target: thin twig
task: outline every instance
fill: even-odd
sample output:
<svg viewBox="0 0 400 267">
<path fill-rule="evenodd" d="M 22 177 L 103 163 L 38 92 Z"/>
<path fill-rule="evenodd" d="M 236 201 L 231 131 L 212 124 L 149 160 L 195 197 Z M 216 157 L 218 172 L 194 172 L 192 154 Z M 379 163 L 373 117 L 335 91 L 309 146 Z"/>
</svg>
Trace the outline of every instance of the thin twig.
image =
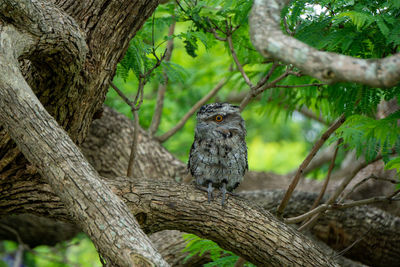
<svg viewBox="0 0 400 267">
<path fill-rule="evenodd" d="M 136 156 L 137 147 L 138 141 L 139 124 L 140 126 L 139 121 L 138 110 L 133 109 L 132 111 L 134 118 L 134 130 L 132 143 L 131 147 L 131 151 L 129 159 L 127 173 L 127 177 L 131 177 L 133 173 L 133 167 Z"/>
<path fill-rule="evenodd" d="M 210 99 L 227 83 L 228 79 L 224 78 L 210 91 L 210 92 L 196 103 L 182 118 L 172 129 L 160 136 L 156 137 L 156 139 L 160 142 L 164 142 L 167 140 L 185 125 L 186 122 L 196 111 L 199 108 L 203 105 Z"/>
<path fill-rule="evenodd" d="M 345 178 L 339 186 L 334 193 L 327 202 L 329 204 L 333 203 L 339 196 L 344 190 L 351 181 L 360 170 L 364 168 L 370 164 L 379 160 L 382 159 L 382 155 L 378 155 L 375 159 L 369 162 L 364 162 L 363 164 L 359 164 L 356 168 L 352 170 L 348 176 L 346 177 Z"/>
<path fill-rule="evenodd" d="M 346 177 L 335 191 L 330 197 L 325 204 L 329 205 L 333 204 L 339 196 L 344 190 L 347 186 L 360 170 L 367 166 L 369 164 L 376 161 L 381 159 L 383 157 L 380 155 L 377 157 L 372 161 L 368 163 L 361 164 L 356 168 Z M 299 228 L 298 230 L 300 231 L 304 231 L 310 229 L 315 225 L 317 221 L 322 215 L 322 213 L 317 213 L 306 223 Z"/>
<path fill-rule="evenodd" d="M 399 190 L 397 190 L 388 196 L 371 197 L 371 198 L 355 201 L 353 201 L 345 203 L 340 203 L 334 204 L 332 205 L 332 209 L 340 209 L 347 208 L 364 205 L 372 204 L 380 202 L 391 201 L 400 201 L 400 198 L 395 198 L 395 196 L 400 192 L 400 188 Z"/>
<path fill-rule="evenodd" d="M 181 10 L 186 14 L 186 10 L 183 8 L 178 0 L 174 1 L 176 2 Z"/>
<path fill-rule="evenodd" d="M 317 115 L 309 109 L 304 106 L 303 105 L 300 109 L 296 109 L 298 112 L 307 117 L 314 120 L 319 122 L 325 125 L 329 125 L 329 123 L 324 119 L 320 116 Z"/>
<path fill-rule="evenodd" d="M 260 94 L 266 90 L 271 88 L 280 87 L 277 83 L 285 78 L 290 75 L 298 75 L 298 73 L 294 72 L 291 71 L 291 67 L 288 67 L 284 73 L 283 73 L 278 77 L 274 80 L 269 83 L 267 83 L 254 90 L 254 96 Z"/>
<path fill-rule="evenodd" d="M 309 84 L 293 85 L 275 85 L 275 87 L 280 88 L 296 88 L 305 87 L 316 86 L 318 87 L 323 86 L 328 84 L 322 83 L 311 83 L 313 84 Z"/>
<path fill-rule="evenodd" d="M 150 136 L 153 136 L 157 131 L 159 127 L 161 119 L 164 101 L 165 92 L 167 87 L 168 82 L 168 78 L 167 74 L 165 70 L 163 70 L 163 74 L 164 82 L 159 84 L 157 94 L 157 98 L 155 110 L 148 131 Z M 170 38 L 167 43 L 166 49 L 166 53 L 164 61 L 168 62 L 171 58 L 172 53 L 174 46 L 174 42 L 173 38 Z M 174 19 L 169 28 L 168 36 L 171 37 L 174 33 L 176 22 Z"/>
<path fill-rule="evenodd" d="M 127 170 L 127 176 L 131 177 L 133 173 L 133 167 L 136 156 L 137 147 L 138 139 L 138 133 L 140 125 L 139 122 L 138 110 L 139 110 L 143 102 L 144 94 L 144 87 L 148 80 L 148 78 L 154 69 L 161 65 L 162 60 L 164 60 L 167 53 L 167 48 L 164 52 L 160 59 L 158 57 L 153 44 L 152 53 L 157 60 L 156 64 L 145 73 L 139 75 L 138 80 L 138 89 L 135 97 L 133 102 L 129 100 L 129 98 L 125 96 L 121 90 L 111 81 L 110 82 L 111 87 L 115 90 L 124 101 L 131 107 L 131 111 L 134 118 L 134 123 L 135 123 L 130 155 Z"/>
<path fill-rule="evenodd" d="M 371 175 L 358 182 L 355 186 L 354 184 L 353 188 L 342 197 L 340 199 L 338 202 L 344 201 L 345 199 L 349 199 L 348 198 L 355 190 L 356 189 L 366 182 L 371 179 L 380 180 L 388 182 L 395 184 L 399 184 L 400 182 L 389 178 L 377 177 L 373 175 Z"/>
<path fill-rule="evenodd" d="M 326 189 L 330 179 L 331 173 L 335 165 L 335 162 L 338 150 L 341 143 L 343 139 L 341 137 L 337 142 L 336 146 L 328 171 L 327 176 L 325 180 L 322 188 L 319 195 L 318 196 L 315 200 L 310 210 L 314 209 L 317 206 L 324 195 L 326 191 Z"/>
<path fill-rule="evenodd" d="M 375 197 L 344 203 L 322 204 L 315 208 L 301 215 L 294 217 L 284 219 L 284 223 L 291 224 L 298 223 L 307 219 L 316 214 L 320 214 L 325 211 L 329 210 L 340 209 L 353 208 L 351 207 L 366 205 L 373 204 L 381 202 L 394 201 L 400 201 L 400 198 L 396 197 L 400 190 L 398 190 L 387 196 L 383 196 Z M 300 228 L 300 226 L 299 231 L 301 231 Z"/>
<path fill-rule="evenodd" d="M 139 123 L 138 111 L 136 105 L 131 101 L 125 95 L 113 82 L 110 82 L 111 87 L 115 90 L 122 99 L 130 106 L 132 114 L 134 118 L 134 130 L 132 143 L 131 147 L 131 151 L 128 164 L 127 171 L 127 177 L 131 177 L 131 176 L 133 172 L 133 168 L 137 147 Z M 142 79 L 139 79 L 139 86 L 138 91 L 135 98 L 135 101 L 137 101 L 140 93 L 142 91 L 143 83 Z"/>
<path fill-rule="evenodd" d="M 126 103 L 131 107 L 134 106 L 132 101 L 130 101 L 128 97 L 126 97 L 124 93 L 111 81 L 110 80 L 110 85 L 124 101 Z"/>
<path fill-rule="evenodd" d="M 371 229 L 371 228 L 369 229 L 362 235 L 356 240 L 351 244 L 349 246 L 342 250 L 332 257 L 333 260 L 337 259 L 338 257 L 342 256 L 346 253 L 358 243 L 363 239 L 364 239 Z"/>
<path fill-rule="evenodd" d="M 278 66 L 280 66 L 280 64 L 276 62 L 273 62 L 273 63 L 265 76 L 261 79 L 260 80 L 253 89 L 254 90 L 255 90 L 261 87 L 268 82 L 268 81 L 271 77 L 273 73 Z"/>
<path fill-rule="evenodd" d="M 135 98 L 135 110 L 139 110 L 143 102 L 144 94 L 144 86 L 146 82 L 145 78 L 141 79 L 139 79 L 138 90 L 137 94 Z M 140 96 L 139 99 L 139 101 L 137 101 L 137 97 Z"/>
<path fill-rule="evenodd" d="M 330 206 L 326 204 L 322 204 L 317 207 L 307 212 L 295 217 L 288 218 L 284 218 L 284 222 L 288 224 L 293 224 L 301 222 L 312 216 L 317 213 L 322 212 L 328 209 L 329 207 Z"/>
<path fill-rule="evenodd" d="M 285 209 L 290 198 L 301 177 L 301 176 L 305 169 L 322 146 L 332 133 L 337 129 L 344 123 L 345 119 L 344 113 L 342 114 L 335 123 L 332 124 L 324 133 L 321 137 L 315 144 L 310 152 L 302 163 L 299 167 L 297 172 L 287 190 L 284 197 L 277 210 L 277 214 L 278 218 L 281 218 L 284 210 Z"/>
<path fill-rule="evenodd" d="M 3 223 L 0 223 L 0 227 L 13 234 L 16 238 L 18 243 L 20 244 L 24 244 L 24 243 L 19 233 L 18 232 L 18 231 L 11 227 Z"/>
<path fill-rule="evenodd" d="M 236 65 L 238 69 L 245 81 L 249 86 L 250 88 L 254 86 L 253 85 L 244 70 L 242 65 L 239 60 L 233 46 L 232 39 L 232 35 L 230 34 L 228 35 L 227 36 L 227 41 L 233 58 Z"/>
<path fill-rule="evenodd" d="M 217 33 L 215 28 L 212 28 L 208 31 L 211 32 L 213 34 L 216 39 L 220 41 L 225 41 L 223 42 L 227 41 L 227 38 L 226 37 L 222 37 Z"/>
<path fill-rule="evenodd" d="M 293 67 L 291 67 L 287 66 L 286 71 L 274 80 L 268 83 L 267 82 L 268 79 L 264 79 L 263 83 L 260 83 L 255 86 L 252 87 L 249 92 L 240 104 L 240 111 L 243 111 L 246 106 L 247 106 L 251 99 L 255 98 L 258 95 L 262 93 L 268 89 L 278 87 L 276 84 L 285 78 L 290 75 L 295 75 L 297 76 L 302 74 L 300 74 L 292 71 Z M 274 63 L 274 64 L 271 69 L 268 75 L 266 75 L 270 77 L 275 69 L 278 65 L 274 65 L 278 63 Z"/>
<path fill-rule="evenodd" d="M 240 111 L 243 111 L 250 101 L 258 95 L 257 90 L 262 87 L 265 86 L 275 70 L 280 64 L 276 62 L 274 62 L 268 72 L 255 86 L 251 87 L 249 91 L 240 103 Z"/>
<path fill-rule="evenodd" d="M 141 78 L 145 79 L 145 83 L 147 83 L 148 80 L 147 80 L 150 75 L 154 70 L 155 69 L 160 66 L 160 65 L 165 58 L 167 51 L 166 49 L 160 58 L 159 59 L 157 55 L 154 50 L 152 53 L 155 57 L 157 60 L 156 64 L 151 68 L 144 74 L 140 75 Z"/>
<path fill-rule="evenodd" d="M 288 25 L 287 22 L 287 18 L 285 17 L 283 18 L 283 22 L 285 29 L 286 33 L 291 36 L 293 36 L 293 34 L 291 30 L 290 30 Z"/>
<path fill-rule="evenodd" d="M 17 251 L 15 255 L 15 259 L 13 265 L 13 267 L 20 267 L 22 262 L 23 262 L 23 256 L 25 248 L 23 244 L 19 244 L 18 247 Z"/>
<path fill-rule="evenodd" d="M 240 24 L 238 25 L 233 28 L 231 28 L 231 33 L 233 33 L 238 29 L 239 29 L 241 25 Z"/>
<path fill-rule="evenodd" d="M 23 253 L 25 249 L 29 249 L 29 247 L 24 243 L 17 230 L 16 230 L 9 226 L 5 224 L 0 224 L 0 227 L 13 234 L 16 238 L 19 245 L 15 255 L 15 260 L 13 266 L 14 267 L 18 267 L 21 265 L 23 256 Z"/>
</svg>

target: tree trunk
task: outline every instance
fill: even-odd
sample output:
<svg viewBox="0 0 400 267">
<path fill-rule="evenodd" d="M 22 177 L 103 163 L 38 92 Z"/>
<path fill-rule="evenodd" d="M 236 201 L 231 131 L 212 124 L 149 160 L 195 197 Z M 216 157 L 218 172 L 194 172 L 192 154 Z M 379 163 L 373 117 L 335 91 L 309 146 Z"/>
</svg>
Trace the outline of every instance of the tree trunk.
<svg viewBox="0 0 400 267">
<path fill-rule="evenodd" d="M 123 204 L 99 178 L 98 174 L 87 162 L 72 141 L 79 143 L 83 140 L 94 113 L 102 104 L 112 72 L 134 33 L 154 10 L 158 2 L 142 3 L 128 1 L 115 3 L 96 1 L 91 5 L 86 2 L 79 2 L 74 8 L 73 18 L 57 6 L 45 1 L 22 1 L 6 0 L 0 6 L 2 17 L 0 39 L 2 44 L 0 68 L 3 74 L 0 78 L 0 118 L 2 119 L 3 133 L 2 147 L 12 148 L 12 157 L 7 156 L 1 165 L 3 169 L 9 172 L 14 159 L 22 159 L 12 142 L 11 138 L 31 164 L 25 171 L 32 174 L 38 171 L 67 207 L 69 215 L 92 239 L 108 265 L 129 266 L 140 264 L 148 266 L 166 266 L 167 264 L 155 250 L 147 236 L 143 233 L 134 218 Z M 76 1 L 66 1 L 57 3 L 68 8 Z M 16 163 L 21 176 L 22 167 L 26 161 Z M 40 98 L 41 104 L 34 94 L 31 87 Z M 75 19 L 87 19 L 78 24 Z M 44 103 L 51 115 L 42 107 Z M 60 126 L 69 132 L 69 136 L 62 130 Z M 25 80 L 20 69 L 21 65 L 25 75 Z M 108 41 L 113 41 L 115 45 L 110 45 Z M 117 20 L 126 18 L 122 22 Z"/>
<path fill-rule="evenodd" d="M 94 131 L 91 138 L 82 145 L 94 116 L 98 116 L 117 63 L 124 54 L 131 39 L 157 5 L 159 1 L 56 0 L 52 1 L 5 0 L 0 3 L 0 88 L 0 216 L 24 213 L 29 213 L 76 224 L 89 235 L 108 265 L 131 266 L 138 264 L 149 266 L 163 266 L 167 265 L 141 230 L 132 214 L 136 217 L 147 234 L 164 229 L 177 229 L 197 234 L 216 241 L 222 246 L 257 264 L 264 265 L 336 265 L 333 260 L 311 240 L 276 219 L 269 213 L 245 200 L 229 197 L 227 208 L 222 208 L 217 201 L 207 205 L 204 193 L 197 191 L 193 186 L 174 183 L 167 180 L 184 181 L 187 168 L 143 132 L 140 136 L 139 156 L 135 167 L 137 177 L 157 178 L 155 181 L 117 178 L 126 169 L 132 126 L 124 119 L 109 122 L 97 121 L 111 126 L 114 122 L 113 130 L 106 130 L 117 136 L 123 136 L 124 140 L 113 148 L 104 137 L 108 134 L 104 128 Z M 392 252 L 397 253 L 399 247 L 397 239 L 388 239 L 384 236 L 377 246 L 392 242 L 378 252 L 378 257 L 393 258 Z M 90 161 L 106 178 L 102 179 L 74 144 L 81 145 Z M 387 226 L 398 236 L 397 222 Z M 346 234 L 346 240 L 350 242 L 356 235 Z M 122 131 L 120 127 L 128 129 L 124 135 L 119 135 Z M 349 242 L 342 242 L 344 247 Z M 352 226 L 344 224 L 344 228 Z"/>
</svg>

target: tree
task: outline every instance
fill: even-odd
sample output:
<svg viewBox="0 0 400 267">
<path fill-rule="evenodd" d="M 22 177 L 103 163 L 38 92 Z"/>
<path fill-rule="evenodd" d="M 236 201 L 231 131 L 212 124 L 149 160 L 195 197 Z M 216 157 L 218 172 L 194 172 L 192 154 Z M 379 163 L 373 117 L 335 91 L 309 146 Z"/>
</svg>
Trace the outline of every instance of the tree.
<svg viewBox="0 0 400 267">
<path fill-rule="evenodd" d="M 157 1 L 140 2 L 124 1 L 113 3 L 106 1 L 19 1 L 7 0 L 0 4 L 1 23 L 0 36 L 1 41 L 0 112 L 1 123 L 0 160 L 1 215 L 30 213 L 75 224 L 91 237 L 105 264 L 121 266 L 147 265 L 163 266 L 167 264 L 145 233 L 149 234 L 166 229 L 174 229 L 197 234 L 215 241 L 221 246 L 256 264 L 283 265 L 336 265 L 338 260 L 330 257 L 330 251 L 286 224 L 308 220 L 300 229 L 313 228 L 313 234 L 324 233 L 318 225 L 329 225 L 329 221 L 317 220 L 327 210 L 369 203 L 398 200 L 398 191 L 382 196 L 350 202 L 337 201 L 339 195 L 359 171 L 382 157 L 389 167 L 398 168 L 399 131 L 397 127 L 398 111 L 380 120 L 372 119 L 380 99 L 393 100 L 398 96 L 399 71 L 397 13 L 400 7 L 393 4 L 359 3 L 332 3 L 328 1 L 295 1 L 280 12 L 284 5 L 273 1 L 256 1 L 250 19 L 251 32 L 249 37 L 247 18 L 252 3 L 246 1 L 205 3 L 188 2 L 166 5 L 165 12 L 171 15 L 166 22 L 171 25 L 166 52 L 159 56 L 154 41 L 155 24 L 163 19 L 152 19 L 131 43 L 130 40 L 156 8 Z M 223 209 L 217 202 L 205 207 L 205 196 L 191 185 L 175 183 L 170 179 L 180 180 L 185 174 L 185 166 L 160 145 L 180 129 L 197 108 L 214 96 L 230 80 L 239 78 L 250 90 L 243 96 L 238 96 L 242 110 L 255 98 L 262 94 L 261 103 L 291 112 L 296 109 L 322 121 L 334 121 L 316 142 L 297 172 L 278 209 L 277 217 L 249 200 L 229 197 L 229 209 Z M 216 40 L 223 42 L 230 51 L 235 70 L 219 83 L 192 108 L 172 130 L 161 135 L 157 134 L 167 84 L 174 82 L 174 75 L 179 75 L 179 67 L 170 62 L 174 38 L 184 38 L 187 54 L 196 57 L 197 38 L 210 47 Z M 339 189 L 331 193 L 325 203 L 306 214 L 307 209 L 292 213 L 289 199 L 302 199 L 292 193 L 303 173 L 320 159 L 314 157 L 329 136 L 336 132 L 337 147 L 326 153 L 329 162 L 332 158 L 331 173 L 339 145 L 354 149 L 366 158 L 342 174 Z M 400 248 L 396 233 L 400 231 L 397 217 L 369 207 L 372 217 L 365 216 L 365 211 L 329 213 L 333 221 L 351 217 L 370 237 L 383 240 L 370 247 L 379 251 L 364 259 L 369 264 L 394 264 Z M 125 79 L 131 69 L 136 74 L 138 87 L 135 100 L 129 100 L 115 85 L 111 84 L 129 104 L 135 119 L 135 126 L 106 108 L 101 118 L 101 109 L 110 81 L 116 72 Z M 138 111 L 144 99 L 144 86 L 152 76 L 163 80 L 158 89 L 156 115 L 149 126 L 149 134 L 140 129 Z M 354 67 L 349 70 L 330 64 L 335 55 L 320 53 L 280 33 L 282 27 L 290 34 L 321 49 L 364 58 L 389 56 L 379 61 L 350 59 Z M 335 226 L 330 227 L 347 234 L 343 249 L 353 243 L 369 244 L 358 239 L 351 228 L 352 222 L 339 229 Z M 174 19 L 193 22 L 186 33 L 174 36 Z M 318 43 L 318 36 L 310 37 L 313 28 L 327 30 L 323 40 Z M 346 43 L 339 29 L 345 29 L 346 34 L 357 29 L 358 35 Z M 263 66 L 263 70 L 250 74 L 244 64 Z M 326 6 L 324 13 L 318 14 L 311 9 L 316 3 Z M 136 179 L 123 177 L 127 165 Z M 266 59 L 251 48 L 250 36 L 257 48 Z M 363 257 L 353 248 L 353 258 L 361 261 Z M 378 75 L 371 77 L 365 69 L 373 68 Z M 383 217 L 375 226 L 369 218 Z M 104 150 L 104 140 L 113 145 Z M 382 234 L 381 225 L 390 225 Z M 329 85 L 338 81 L 355 82 Z M 127 53 L 118 68 L 116 63 Z M 375 43 L 382 35 L 385 42 Z M 366 34 L 373 29 L 375 36 Z M 256 199 L 265 201 L 265 195 Z M 288 52 L 281 54 L 286 45 Z M 361 227 L 368 223 L 370 228 Z"/>
</svg>

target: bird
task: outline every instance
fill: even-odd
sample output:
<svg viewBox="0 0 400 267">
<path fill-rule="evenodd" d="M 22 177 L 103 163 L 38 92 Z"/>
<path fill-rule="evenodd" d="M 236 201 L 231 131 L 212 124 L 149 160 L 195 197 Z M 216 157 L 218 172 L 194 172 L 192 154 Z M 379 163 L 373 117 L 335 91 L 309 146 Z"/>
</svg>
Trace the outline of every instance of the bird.
<svg viewBox="0 0 400 267">
<path fill-rule="evenodd" d="M 191 174 L 195 179 L 196 187 L 208 192 L 208 203 L 210 203 L 213 197 L 212 193 L 215 187 L 221 190 L 222 197 L 221 203 L 224 207 L 227 192 L 232 192 L 240 183 L 243 179 L 245 173 L 248 169 L 247 151 L 247 147 L 245 139 L 246 133 L 245 122 L 240 113 L 239 107 L 228 103 L 210 103 L 202 106 L 197 113 L 196 118 L 197 123 L 195 129 L 194 141 L 191 147 L 188 162 L 188 168 Z"/>
</svg>

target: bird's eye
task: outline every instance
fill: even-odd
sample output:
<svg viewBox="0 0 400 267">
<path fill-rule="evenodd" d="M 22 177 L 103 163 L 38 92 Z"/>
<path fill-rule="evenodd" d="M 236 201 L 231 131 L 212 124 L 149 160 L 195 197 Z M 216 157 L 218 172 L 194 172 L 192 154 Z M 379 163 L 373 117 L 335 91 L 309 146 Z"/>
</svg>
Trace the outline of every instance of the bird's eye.
<svg viewBox="0 0 400 267">
<path fill-rule="evenodd" d="M 221 115 L 216 115 L 215 118 L 216 123 L 217 122 L 221 122 L 223 120 L 223 116 Z"/>
</svg>

